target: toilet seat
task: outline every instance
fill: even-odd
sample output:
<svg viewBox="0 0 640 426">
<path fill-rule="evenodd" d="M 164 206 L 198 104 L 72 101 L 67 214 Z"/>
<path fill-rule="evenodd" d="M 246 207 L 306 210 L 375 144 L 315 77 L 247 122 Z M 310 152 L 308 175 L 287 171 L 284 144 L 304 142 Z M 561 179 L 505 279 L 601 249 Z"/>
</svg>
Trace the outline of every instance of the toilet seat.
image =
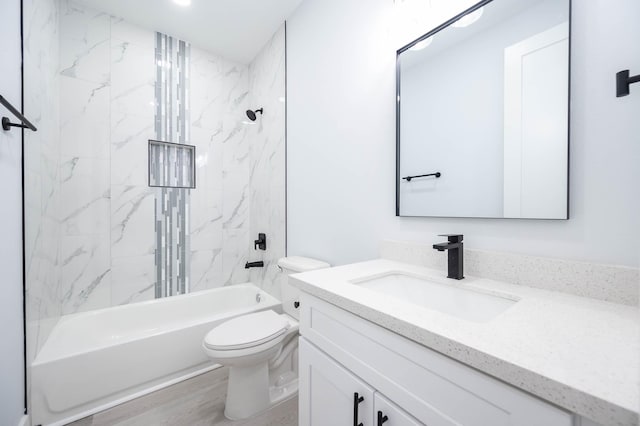
<svg viewBox="0 0 640 426">
<path fill-rule="evenodd" d="M 235 351 L 243 349 L 257 348 L 281 337 L 286 333 L 290 326 L 286 318 L 278 314 L 271 310 L 267 310 L 237 317 L 226 322 L 212 329 L 204 338 L 203 345 L 207 349 L 214 351 Z"/>
</svg>

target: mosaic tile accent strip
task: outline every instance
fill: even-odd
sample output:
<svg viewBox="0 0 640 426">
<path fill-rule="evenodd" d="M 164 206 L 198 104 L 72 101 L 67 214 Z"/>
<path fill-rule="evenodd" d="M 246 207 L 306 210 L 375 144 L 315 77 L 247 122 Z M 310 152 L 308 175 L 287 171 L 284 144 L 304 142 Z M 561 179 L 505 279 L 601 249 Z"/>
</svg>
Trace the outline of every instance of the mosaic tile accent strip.
<svg viewBox="0 0 640 426">
<path fill-rule="evenodd" d="M 196 186 L 195 167 L 195 146 L 170 143 L 161 141 L 149 140 L 149 186 L 154 187 L 188 188 L 193 190 Z"/>
<path fill-rule="evenodd" d="M 190 189 L 182 187 L 156 187 L 155 202 L 156 245 L 155 256 L 156 275 L 155 294 L 156 298 L 188 293 L 190 286 L 190 238 L 189 233 Z M 190 46 L 187 42 L 179 40 L 161 33 L 156 33 L 155 57 L 156 65 L 155 104 L 155 126 L 156 138 L 161 141 L 170 141 L 174 144 L 186 145 L 190 138 L 189 96 Z M 167 166 L 176 167 L 175 172 L 162 175 L 159 170 L 149 171 L 161 180 L 185 184 L 184 174 L 179 170 L 184 164 L 179 161 L 185 159 L 175 150 L 175 164 Z M 167 165 L 158 157 L 154 160 L 150 159 L 150 165 L 159 166 Z M 194 156 L 189 160 L 193 166 Z"/>
</svg>

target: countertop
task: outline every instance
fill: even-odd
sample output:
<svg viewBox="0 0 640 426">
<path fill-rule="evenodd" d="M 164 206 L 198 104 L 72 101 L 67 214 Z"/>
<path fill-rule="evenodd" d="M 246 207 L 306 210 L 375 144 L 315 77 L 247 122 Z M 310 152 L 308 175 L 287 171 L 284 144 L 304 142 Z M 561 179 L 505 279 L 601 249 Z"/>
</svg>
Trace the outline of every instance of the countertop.
<svg viewBox="0 0 640 426">
<path fill-rule="evenodd" d="M 637 425 L 640 399 L 640 341 L 639 310 L 635 307 L 481 278 L 467 277 L 460 281 L 448 279 L 440 271 L 386 259 L 370 261 L 291 275 L 290 283 L 300 289 L 396 333 L 566 409 L 605 425 Z M 426 277 L 431 281 L 509 296 L 520 300 L 504 312 L 487 322 L 472 322 L 412 304 L 350 283 L 351 280 L 384 273 L 390 271 L 402 271 Z"/>
</svg>

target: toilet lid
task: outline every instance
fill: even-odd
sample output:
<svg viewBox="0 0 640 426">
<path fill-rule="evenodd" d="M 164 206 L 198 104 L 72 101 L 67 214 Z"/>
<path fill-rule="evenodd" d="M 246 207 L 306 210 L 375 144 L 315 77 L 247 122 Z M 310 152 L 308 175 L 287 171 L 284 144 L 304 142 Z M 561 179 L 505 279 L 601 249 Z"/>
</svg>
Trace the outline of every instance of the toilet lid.
<svg viewBox="0 0 640 426">
<path fill-rule="evenodd" d="M 216 350 L 227 350 L 240 349 L 252 347 L 265 343 L 278 337 L 285 333 L 289 327 L 289 323 L 283 316 L 279 315 L 273 311 L 269 310 L 240 316 L 227 321 L 211 330 L 205 337 L 204 344 L 208 348 Z"/>
</svg>

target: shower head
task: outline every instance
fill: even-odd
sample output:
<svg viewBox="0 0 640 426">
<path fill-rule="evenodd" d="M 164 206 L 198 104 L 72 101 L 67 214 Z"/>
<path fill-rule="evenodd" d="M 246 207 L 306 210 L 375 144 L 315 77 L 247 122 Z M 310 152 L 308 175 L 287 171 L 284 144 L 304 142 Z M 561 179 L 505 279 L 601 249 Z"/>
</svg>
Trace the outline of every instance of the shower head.
<svg viewBox="0 0 640 426">
<path fill-rule="evenodd" d="M 252 121 L 255 121 L 257 117 L 256 114 L 257 113 L 263 114 L 263 108 L 259 108 L 254 111 L 250 110 L 247 110 L 246 113 L 247 117 Z"/>
</svg>

